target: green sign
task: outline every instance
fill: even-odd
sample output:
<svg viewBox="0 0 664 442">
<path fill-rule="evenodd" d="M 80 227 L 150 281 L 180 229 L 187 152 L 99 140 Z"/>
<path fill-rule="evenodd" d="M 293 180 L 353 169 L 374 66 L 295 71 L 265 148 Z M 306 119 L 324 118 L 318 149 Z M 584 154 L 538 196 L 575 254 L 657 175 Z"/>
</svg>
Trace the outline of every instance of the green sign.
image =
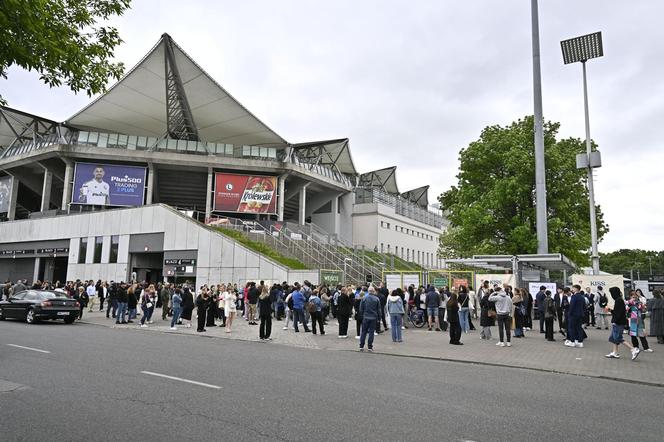
<svg viewBox="0 0 664 442">
<path fill-rule="evenodd" d="M 335 270 L 320 270 L 320 283 L 325 284 L 329 286 L 336 286 L 342 283 L 343 272 Z"/>
<path fill-rule="evenodd" d="M 448 279 L 444 277 L 433 278 L 433 283 L 434 287 L 439 288 L 441 288 L 445 286 L 448 286 Z"/>
</svg>

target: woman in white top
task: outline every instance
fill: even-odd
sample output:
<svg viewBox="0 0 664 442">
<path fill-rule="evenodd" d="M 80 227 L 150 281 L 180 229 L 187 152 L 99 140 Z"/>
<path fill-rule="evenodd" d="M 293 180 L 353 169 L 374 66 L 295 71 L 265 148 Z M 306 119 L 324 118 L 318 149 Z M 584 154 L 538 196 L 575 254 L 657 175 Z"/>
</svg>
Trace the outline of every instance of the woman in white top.
<svg viewBox="0 0 664 442">
<path fill-rule="evenodd" d="M 221 298 L 224 302 L 224 310 L 226 317 L 226 333 L 231 333 L 231 329 L 233 320 L 236 314 L 236 309 L 237 297 L 233 290 L 228 291 L 226 286 L 222 284 L 221 291 Z"/>
</svg>

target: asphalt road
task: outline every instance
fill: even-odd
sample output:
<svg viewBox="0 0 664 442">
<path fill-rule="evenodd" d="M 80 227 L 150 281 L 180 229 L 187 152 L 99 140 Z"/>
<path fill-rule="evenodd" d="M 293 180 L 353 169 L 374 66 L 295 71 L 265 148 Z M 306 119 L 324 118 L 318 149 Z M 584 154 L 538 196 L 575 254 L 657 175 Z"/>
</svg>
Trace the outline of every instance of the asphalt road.
<svg viewBox="0 0 664 442">
<path fill-rule="evenodd" d="M 0 323 L 0 441 L 60 440 L 65 441 L 158 440 L 424 440 L 580 440 L 589 441 L 660 440 L 664 427 L 662 396 L 664 389 L 611 381 L 522 370 L 345 351 L 324 351 L 280 346 L 273 343 L 251 342 L 116 329 L 80 324 L 68 325 L 51 323 L 32 325 L 8 321 Z"/>
</svg>

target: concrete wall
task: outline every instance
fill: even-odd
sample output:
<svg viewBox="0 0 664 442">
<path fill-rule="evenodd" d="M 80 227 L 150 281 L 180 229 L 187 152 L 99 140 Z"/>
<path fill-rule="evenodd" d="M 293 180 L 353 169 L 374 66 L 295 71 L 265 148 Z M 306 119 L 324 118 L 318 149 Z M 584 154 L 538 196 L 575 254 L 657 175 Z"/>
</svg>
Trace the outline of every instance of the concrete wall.
<svg viewBox="0 0 664 442">
<path fill-rule="evenodd" d="M 60 239 L 68 239 L 70 249 L 67 279 L 127 280 L 130 236 L 151 233 L 163 233 L 163 251 L 197 250 L 196 284 L 228 282 L 244 282 L 248 280 L 282 281 L 309 280 L 315 284 L 318 280 L 318 271 L 292 271 L 250 250 L 229 238 L 208 229 L 163 204 L 135 208 L 75 214 L 50 218 L 17 221 L 0 223 L 0 237 L 3 243 L 31 240 L 36 241 Z M 102 253 L 102 263 L 93 263 L 95 237 L 109 237 L 119 235 L 118 263 L 108 263 L 108 253 Z M 79 242 L 82 237 L 89 238 L 85 262 L 78 264 Z M 109 244 L 110 240 L 104 239 L 104 244 Z"/>
<path fill-rule="evenodd" d="M 439 263 L 436 257 L 440 235 L 442 230 L 397 214 L 394 208 L 386 205 L 376 203 L 356 204 L 353 209 L 352 221 L 353 229 L 353 244 L 357 246 L 363 246 L 370 250 L 376 248 L 379 252 L 388 253 L 394 253 L 403 258 L 427 267 L 437 268 Z"/>
</svg>

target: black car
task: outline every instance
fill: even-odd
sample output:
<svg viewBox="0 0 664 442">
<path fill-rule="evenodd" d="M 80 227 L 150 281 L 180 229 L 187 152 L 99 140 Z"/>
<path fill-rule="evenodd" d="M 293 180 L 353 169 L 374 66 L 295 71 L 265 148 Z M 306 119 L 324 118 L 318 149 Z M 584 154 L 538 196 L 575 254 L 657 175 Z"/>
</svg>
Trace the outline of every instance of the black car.
<svg viewBox="0 0 664 442">
<path fill-rule="evenodd" d="M 67 297 L 64 293 L 56 291 L 40 290 L 26 290 L 12 295 L 7 301 L 0 301 L 0 321 L 8 318 L 25 320 L 29 324 L 42 320 L 50 319 L 54 320 L 63 318 L 65 323 L 69 324 L 73 323 L 79 314 L 80 306 L 76 300 Z"/>
</svg>

